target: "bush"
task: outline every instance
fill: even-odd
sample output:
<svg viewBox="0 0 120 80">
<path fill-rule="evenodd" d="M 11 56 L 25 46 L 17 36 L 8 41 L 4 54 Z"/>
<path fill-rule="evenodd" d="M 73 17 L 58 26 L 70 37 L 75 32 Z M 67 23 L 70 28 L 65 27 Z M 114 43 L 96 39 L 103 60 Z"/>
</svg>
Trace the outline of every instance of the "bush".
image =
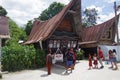
<svg viewBox="0 0 120 80">
<path fill-rule="evenodd" d="M 77 60 L 81 60 L 84 59 L 84 51 L 82 50 L 78 50 L 76 53 L 76 58 Z"/>
<path fill-rule="evenodd" d="M 36 53 L 35 60 L 36 68 L 40 68 L 45 66 L 46 62 L 45 63 L 46 56 L 45 58 L 46 54 L 45 51 L 38 49 L 36 49 Z"/>
<path fill-rule="evenodd" d="M 24 45 L 14 44 L 16 45 L 8 46 L 4 46 L 2 49 L 2 70 L 5 71 L 15 71 L 27 69 L 32 69 L 39 68 L 45 66 L 45 55 L 46 55 L 44 51 L 39 49 L 35 50 L 35 47 L 34 49 L 33 45 L 28 46 Z"/>
<path fill-rule="evenodd" d="M 16 44 L 11 46 L 6 46 L 2 48 L 2 70 L 4 71 L 8 70 L 6 71 L 16 71 L 26 69 L 34 68 L 35 62 L 35 53 L 36 55 L 34 47 L 31 45 L 32 46 L 28 46 Z"/>
</svg>

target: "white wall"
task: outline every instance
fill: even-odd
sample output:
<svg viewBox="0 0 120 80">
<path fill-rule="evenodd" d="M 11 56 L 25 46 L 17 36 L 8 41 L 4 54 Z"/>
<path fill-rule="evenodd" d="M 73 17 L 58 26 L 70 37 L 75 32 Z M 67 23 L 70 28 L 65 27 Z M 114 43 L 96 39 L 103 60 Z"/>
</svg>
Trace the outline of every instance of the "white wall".
<svg viewBox="0 0 120 80">
<path fill-rule="evenodd" d="M 120 45 L 116 46 L 112 46 L 100 45 L 102 50 L 103 50 L 104 56 L 105 58 L 108 57 L 108 51 L 111 50 L 115 49 L 117 53 L 117 61 L 120 61 Z"/>
</svg>

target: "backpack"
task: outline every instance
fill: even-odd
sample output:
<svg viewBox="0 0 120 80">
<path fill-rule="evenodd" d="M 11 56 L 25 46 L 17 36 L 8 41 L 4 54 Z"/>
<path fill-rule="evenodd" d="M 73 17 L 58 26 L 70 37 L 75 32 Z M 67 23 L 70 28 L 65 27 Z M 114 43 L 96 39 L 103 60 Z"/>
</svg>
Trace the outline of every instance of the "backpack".
<svg viewBox="0 0 120 80">
<path fill-rule="evenodd" d="M 72 61 L 73 60 L 73 56 L 72 53 L 68 52 L 66 56 L 66 57 L 68 61 Z"/>
</svg>

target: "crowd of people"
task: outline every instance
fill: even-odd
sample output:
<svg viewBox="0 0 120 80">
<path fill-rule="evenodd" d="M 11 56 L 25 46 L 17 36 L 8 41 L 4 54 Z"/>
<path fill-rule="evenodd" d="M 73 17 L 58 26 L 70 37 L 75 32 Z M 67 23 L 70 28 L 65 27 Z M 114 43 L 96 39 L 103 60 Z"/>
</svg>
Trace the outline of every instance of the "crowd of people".
<svg viewBox="0 0 120 80">
<path fill-rule="evenodd" d="M 89 70 L 94 69 L 103 69 L 104 67 L 103 63 L 104 57 L 103 50 L 102 52 L 101 47 L 98 47 L 98 53 L 94 53 L 94 55 L 89 54 L 88 60 L 89 64 L 89 69 L 88 67 Z M 67 72 L 70 70 L 72 74 L 72 70 L 74 70 L 76 61 L 76 53 L 73 48 L 71 48 L 69 49 L 65 52 L 65 59 L 66 67 L 65 65 L 66 71 Z M 109 60 L 107 60 L 111 63 L 111 67 L 109 68 L 112 68 L 114 70 L 118 70 L 117 62 L 116 57 L 116 51 L 114 48 L 113 50 L 109 50 L 108 54 L 109 52 Z M 48 74 L 49 76 L 51 74 L 52 60 L 53 56 L 52 58 L 52 53 L 50 49 L 49 52 L 47 55 L 46 59 L 46 63 Z M 100 67 L 98 67 L 98 62 L 100 65 Z"/>
<path fill-rule="evenodd" d="M 73 71 L 75 66 L 76 60 L 76 54 L 73 48 L 68 49 L 65 53 L 65 59 L 66 67 L 65 65 L 66 71 L 67 72 L 70 70 L 72 74 L 72 69 Z M 46 57 L 46 64 L 48 75 L 52 74 L 51 73 L 52 63 L 53 56 L 52 55 L 52 51 L 49 49 L 48 53 Z"/>
<path fill-rule="evenodd" d="M 102 69 L 104 68 L 103 63 L 104 57 L 103 50 L 102 52 L 101 47 L 98 47 L 98 54 L 94 53 L 93 57 L 90 53 L 89 56 L 88 60 L 89 64 L 89 69 L 88 67 L 89 71 L 91 69 Z M 109 56 L 108 54 L 109 59 L 106 61 L 109 61 L 111 63 L 111 67 L 108 67 L 114 70 L 118 70 L 117 62 L 116 55 L 116 51 L 114 48 L 113 50 L 109 50 L 108 52 Z M 99 62 L 101 66 L 99 67 L 101 68 L 98 68 L 98 62 Z"/>
</svg>

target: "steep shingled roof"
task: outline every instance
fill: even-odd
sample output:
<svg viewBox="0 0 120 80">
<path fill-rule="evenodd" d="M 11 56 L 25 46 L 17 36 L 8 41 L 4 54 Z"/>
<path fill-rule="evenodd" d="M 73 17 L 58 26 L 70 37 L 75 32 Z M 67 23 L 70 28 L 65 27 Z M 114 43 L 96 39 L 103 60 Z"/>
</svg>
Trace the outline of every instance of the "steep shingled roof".
<svg viewBox="0 0 120 80">
<path fill-rule="evenodd" d="M 0 16 L 0 38 L 10 38 L 9 31 L 9 27 L 8 18 L 6 17 Z"/>
<path fill-rule="evenodd" d="M 88 44 L 88 42 L 91 43 L 95 43 L 100 40 L 101 36 L 105 33 L 105 31 L 111 28 L 111 27 L 115 27 L 115 19 L 116 19 L 114 16 L 113 18 L 103 23 L 87 28 L 84 28 L 82 34 L 82 40 L 80 44 Z M 117 15 L 117 22 L 118 24 L 119 16 L 119 15 Z M 114 32 L 114 34 L 115 34 L 115 33 Z"/>
<path fill-rule="evenodd" d="M 28 39 L 26 43 L 25 41 L 25 44 L 28 44 L 37 42 L 41 40 L 46 40 L 55 30 L 61 22 L 65 16 L 68 12 L 69 9 L 78 1 L 80 0 L 71 0 L 71 2 L 62 9 L 61 12 L 60 12 L 52 18 L 48 20 L 43 22 L 44 21 L 35 20 L 34 22 L 33 29 L 32 29 Z"/>
</svg>

